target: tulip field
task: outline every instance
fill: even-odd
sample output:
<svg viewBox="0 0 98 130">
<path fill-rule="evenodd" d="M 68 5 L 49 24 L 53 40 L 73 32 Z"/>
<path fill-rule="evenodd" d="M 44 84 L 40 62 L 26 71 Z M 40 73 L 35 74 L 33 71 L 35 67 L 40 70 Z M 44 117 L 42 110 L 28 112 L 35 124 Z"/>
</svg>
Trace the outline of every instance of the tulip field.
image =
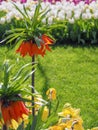
<svg viewBox="0 0 98 130">
<path fill-rule="evenodd" d="M 48 1 L 35 1 L 31 0 L 11 1 L 1 1 L 0 2 L 0 130 L 98 130 L 98 62 L 98 1 L 96 0 L 88 1 L 90 0 L 74 0 L 72 1 L 68 0 L 56 1 L 52 0 Z"/>
<path fill-rule="evenodd" d="M 97 44 L 98 40 L 97 38 L 98 32 L 98 21 L 97 23 L 98 17 L 98 1 L 93 1 L 91 2 L 88 0 L 88 3 L 84 1 L 71 2 L 69 1 L 56 2 L 55 4 L 52 4 L 48 2 L 42 2 L 41 5 L 41 10 L 43 10 L 46 12 L 45 16 L 42 20 L 42 23 L 45 24 L 58 26 L 58 27 L 54 29 L 51 31 L 49 30 L 52 35 L 57 39 L 55 40 L 62 42 L 66 40 L 66 39 L 79 44 Z M 4 0 L 0 6 L 0 29 L 2 32 L 0 35 L 2 36 L 6 28 L 7 29 L 8 29 L 12 28 L 12 24 L 15 27 L 19 27 L 23 26 L 23 16 L 19 12 L 14 6 L 12 2 L 6 2 Z M 36 5 L 36 2 L 29 0 L 27 1 L 29 2 L 24 3 L 25 7 L 27 10 L 29 17 L 31 18 L 33 17 Z M 23 3 L 22 5 L 19 1 L 15 4 L 21 9 L 19 10 L 23 10 Z M 21 20 L 21 24 L 20 22 Z M 4 29 L 2 29 L 3 27 Z"/>
</svg>

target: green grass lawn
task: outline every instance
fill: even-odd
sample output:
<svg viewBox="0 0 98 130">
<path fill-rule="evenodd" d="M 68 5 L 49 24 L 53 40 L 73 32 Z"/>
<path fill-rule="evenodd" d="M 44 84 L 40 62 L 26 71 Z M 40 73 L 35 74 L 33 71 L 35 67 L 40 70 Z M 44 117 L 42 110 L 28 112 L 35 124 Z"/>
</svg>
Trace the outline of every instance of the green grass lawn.
<svg viewBox="0 0 98 130">
<path fill-rule="evenodd" d="M 58 111 L 62 110 L 64 104 L 68 102 L 68 103 L 72 104 L 73 107 L 82 109 L 81 110 L 81 115 L 84 122 L 84 125 L 85 129 L 94 127 L 98 126 L 98 49 L 96 46 L 95 48 L 89 47 L 90 48 L 85 47 L 81 47 L 63 46 L 55 46 L 57 47 L 52 47 L 52 52 L 47 52 L 47 54 L 44 58 L 40 57 L 40 56 L 36 58 L 36 61 L 38 61 L 37 70 L 35 73 L 35 87 L 38 91 L 44 95 L 44 90 L 47 90 L 47 88 L 52 87 L 56 88 L 58 96 L 59 96 L 60 102 Z M 0 50 L 0 67 L 5 59 L 10 59 L 11 64 L 12 63 L 17 63 L 16 60 L 19 60 L 19 64 L 17 64 L 17 69 L 14 70 L 16 71 L 21 65 L 32 61 L 30 57 L 21 58 L 19 55 L 16 55 L 14 50 L 12 51 L 7 51 L 6 47 L 1 47 Z M 0 79 L 1 81 L 2 79 L 2 75 Z M 27 84 L 30 83 L 29 81 Z"/>
</svg>

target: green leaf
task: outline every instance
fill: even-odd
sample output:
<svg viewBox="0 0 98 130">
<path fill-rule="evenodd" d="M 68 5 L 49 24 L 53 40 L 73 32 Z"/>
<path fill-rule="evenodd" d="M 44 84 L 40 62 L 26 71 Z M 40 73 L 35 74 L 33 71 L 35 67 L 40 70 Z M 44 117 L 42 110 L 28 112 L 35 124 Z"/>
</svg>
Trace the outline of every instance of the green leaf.
<svg viewBox="0 0 98 130">
<path fill-rule="evenodd" d="M 16 75 L 11 79 L 12 81 L 17 79 L 21 74 L 23 70 L 24 69 L 30 65 L 32 65 L 32 63 L 27 63 L 29 64 L 26 64 L 20 68 Z"/>
<path fill-rule="evenodd" d="M 4 69 L 4 79 L 3 88 L 7 88 L 9 80 L 9 70 L 8 72 L 9 65 L 8 61 L 5 61 L 4 65 L 3 63 Z"/>
<path fill-rule="evenodd" d="M 23 8 L 25 13 L 29 20 L 31 20 L 29 16 L 25 7 L 25 5 L 23 5 Z"/>
<path fill-rule="evenodd" d="M 15 7 L 20 13 L 23 17 L 26 25 L 30 24 L 31 26 L 31 20 L 28 15 L 24 5 L 23 4 L 23 8 L 24 12 L 21 11 L 18 7 L 18 6 L 14 4 Z"/>
<path fill-rule="evenodd" d="M 24 83 L 35 71 L 34 69 L 33 71 L 25 76 L 23 81 L 21 82 Z"/>
<path fill-rule="evenodd" d="M 39 22 L 41 22 L 45 17 L 50 10 L 52 9 L 47 10 L 47 8 L 45 8 L 42 12 L 40 12 L 40 19 Z M 47 11 L 46 10 L 47 10 Z"/>
<path fill-rule="evenodd" d="M 0 11 L 0 18 L 5 16 L 6 14 L 6 12 L 2 11 Z"/>
<path fill-rule="evenodd" d="M 25 29 L 23 28 L 13 28 L 15 29 L 8 30 L 7 29 L 6 34 L 15 33 L 19 32 L 17 33 L 21 32 L 24 32 Z"/>
<path fill-rule="evenodd" d="M 15 7 L 20 13 L 21 15 L 22 13 L 22 16 L 26 19 L 27 18 L 25 13 L 20 10 L 17 5 L 13 3 L 13 4 Z"/>
<path fill-rule="evenodd" d="M 10 43 L 15 40 L 21 36 L 23 36 L 24 33 L 22 32 L 20 33 L 14 33 L 13 35 L 13 33 L 9 35 L 4 39 L 6 42 L 6 44 Z"/>
<path fill-rule="evenodd" d="M 42 120 L 41 120 L 44 107 L 43 105 L 39 110 L 37 116 L 36 125 L 35 130 L 40 130 L 42 127 Z"/>
<path fill-rule="evenodd" d="M 32 21 L 32 25 L 33 29 L 36 29 L 36 26 L 40 23 L 38 22 L 40 11 L 41 6 L 39 2 L 38 5 L 36 7 Z"/>
<path fill-rule="evenodd" d="M 47 122 L 44 123 L 43 128 L 44 129 L 48 128 L 53 125 L 57 123 L 58 121 L 58 116 L 55 114 L 53 114 L 49 117 L 48 118 Z"/>
</svg>

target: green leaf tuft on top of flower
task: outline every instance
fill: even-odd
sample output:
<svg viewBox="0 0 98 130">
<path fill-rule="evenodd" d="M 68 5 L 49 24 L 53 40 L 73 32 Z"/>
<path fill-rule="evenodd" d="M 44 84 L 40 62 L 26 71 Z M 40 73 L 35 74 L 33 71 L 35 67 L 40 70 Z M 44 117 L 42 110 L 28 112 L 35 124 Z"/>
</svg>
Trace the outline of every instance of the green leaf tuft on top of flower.
<svg viewBox="0 0 98 130">
<path fill-rule="evenodd" d="M 3 65 L 2 69 L 3 73 L 3 80 L 1 84 L 0 82 L 0 100 L 7 100 L 7 101 L 11 100 L 15 101 L 13 100 L 26 100 L 21 98 L 20 99 L 20 94 L 24 95 L 24 93 L 28 93 L 27 94 L 29 93 L 29 95 L 31 94 L 32 96 L 32 94 L 28 88 L 28 91 L 24 89 L 27 89 L 24 84 L 27 80 L 32 74 L 32 72 L 33 74 L 35 70 L 30 72 L 29 69 L 31 68 L 27 66 L 30 66 L 32 63 L 25 64 L 25 65 L 21 67 L 15 75 L 13 73 L 12 68 L 15 68 L 15 65 L 10 65 L 8 60 L 6 60 Z M 35 66 L 34 64 L 33 68 Z"/>
</svg>

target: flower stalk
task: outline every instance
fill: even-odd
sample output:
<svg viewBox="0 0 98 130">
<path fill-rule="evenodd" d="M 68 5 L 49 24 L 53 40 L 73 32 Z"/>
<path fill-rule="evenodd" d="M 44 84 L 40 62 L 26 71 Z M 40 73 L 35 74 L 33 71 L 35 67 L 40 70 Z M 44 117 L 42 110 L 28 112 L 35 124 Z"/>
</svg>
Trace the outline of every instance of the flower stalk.
<svg viewBox="0 0 98 130">
<path fill-rule="evenodd" d="M 32 84 L 32 93 L 34 93 L 34 85 L 35 87 L 34 81 L 34 77 L 35 73 L 32 73 L 32 82 L 31 80 Z M 32 59 L 32 67 L 34 64 L 35 60 L 35 56 L 33 56 Z M 32 109 L 32 115 L 34 116 L 35 115 L 35 111 L 34 107 Z M 32 96 L 32 102 L 33 100 L 32 105 L 33 106 L 34 106 L 34 100 L 34 96 Z M 34 71 L 34 67 L 33 66 L 32 71 Z"/>
<path fill-rule="evenodd" d="M 9 130 L 7 126 L 5 125 L 4 124 L 2 130 Z"/>
</svg>

